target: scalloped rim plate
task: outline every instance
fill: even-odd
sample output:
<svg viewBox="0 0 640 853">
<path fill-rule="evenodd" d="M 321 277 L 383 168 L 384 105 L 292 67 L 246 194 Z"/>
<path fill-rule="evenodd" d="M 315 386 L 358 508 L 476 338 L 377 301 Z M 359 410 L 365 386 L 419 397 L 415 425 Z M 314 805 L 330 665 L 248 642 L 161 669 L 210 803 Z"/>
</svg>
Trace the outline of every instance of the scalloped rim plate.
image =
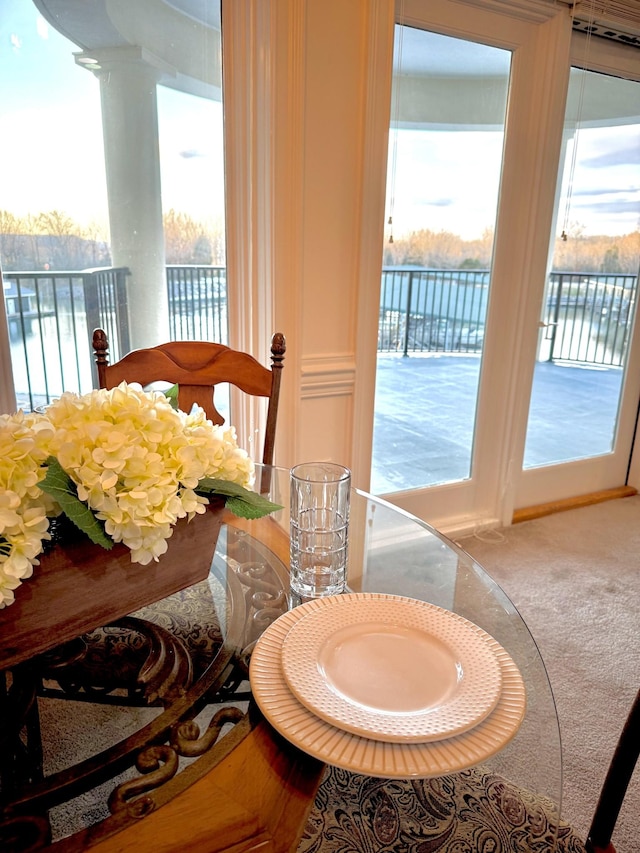
<svg viewBox="0 0 640 853">
<path fill-rule="evenodd" d="M 400 596 L 382 598 L 364 597 L 360 594 L 344 594 L 313 600 L 298 607 L 298 620 L 284 638 L 282 653 L 282 668 L 289 687 L 298 700 L 319 717 L 341 729 L 376 740 L 418 743 L 450 737 L 473 728 L 495 708 L 501 690 L 501 667 L 482 630 L 464 617 L 427 602 Z"/>
<path fill-rule="evenodd" d="M 373 740 L 341 730 L 321 719 L 298 701 L 287 685 L 282 668 L 282 650 L 284 639 L 299 617 L 295 608 L 283 615 L 268 627 L 256 643 L 250 662 L 250 681 L 254 698 L 265 717 L 276 730 L 297 747 L 321 761 L 350 771 L 383 778 L 427 778 L 460 771 L 484 761 L 499 752 L 516 734 L 524 717 L 526 706 L 525 685 L 519 670 L 510 656 L 490 635 L 485 634 L 487 642 L 499 661 L 502 675 L 502 687 L 496 707 L 490 715 L 468 732 L 446 739 L 418 744 L 396 743 Z M 363 593 L 359 595 L 384 599 L 390 597 L 383 594 Z"/>
</svg>

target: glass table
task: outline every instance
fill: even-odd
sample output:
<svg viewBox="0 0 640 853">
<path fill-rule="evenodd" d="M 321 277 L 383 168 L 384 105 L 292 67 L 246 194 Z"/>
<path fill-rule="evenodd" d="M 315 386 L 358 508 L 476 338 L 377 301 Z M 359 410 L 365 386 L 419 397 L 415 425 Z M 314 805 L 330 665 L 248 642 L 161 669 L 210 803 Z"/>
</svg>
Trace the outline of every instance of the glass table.
<svg viewBox="0 0 640 853">
<path fill-rule="evenodd" d="M 329 754 L 297 748 L 296 738 L 274 728 L 252 698 L 249 671 L 253 651 L 265 631 L 296 604 L 288 588 L 289 470 L 258 468 L 256 480 L 283 509 L 266 518 L 248 522 L 225 514 L 209 576 L 118 621 L 4 671 L 0 701 L 8 725 L 0 743 L 0 849 L 21 851 L 50 846 L 59 851 L 94 849 L 100 853 L 128 849 L 182 850 L 188 837 L 191 850 L 295 849 Z M 454 612 L 481 629 L 506 651 L 523 679 L 526 698 L 523 721 L 505 744 L 482 759 L 483 766 L 561 806 L 561 758 L 558 719 L 544 664 L 527 626 L 502 590 L 471 557 L 428 525 L 378 498 L 355 489 L 352 494 L 347 592 L 409 597 Z M 426 753 L 417 774 L 437 775 Z"/>
</svg>

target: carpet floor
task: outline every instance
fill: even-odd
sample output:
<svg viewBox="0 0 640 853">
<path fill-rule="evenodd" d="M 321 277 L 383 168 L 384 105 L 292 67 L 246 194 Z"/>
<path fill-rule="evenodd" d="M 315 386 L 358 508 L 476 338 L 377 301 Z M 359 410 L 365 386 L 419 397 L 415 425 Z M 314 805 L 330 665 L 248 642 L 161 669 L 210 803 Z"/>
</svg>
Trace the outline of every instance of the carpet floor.
<svg viewBox="0 0 640 853">
<path fill-rule="evenodd" d="M 527 623 L 544 659 L 558 709 L 563 749 L 563 818 L 574 826 L 582 838 L 586 835 L 606 770 L 625 719 L 640 684 L 640 495 L 573 510 L 518 524 L 499 531 L 480 532 L 458 541 L 504 589 Z M 640 852 L 640 767 L 636 769 L 613 839 L 619 853 Z"/>
</svg>

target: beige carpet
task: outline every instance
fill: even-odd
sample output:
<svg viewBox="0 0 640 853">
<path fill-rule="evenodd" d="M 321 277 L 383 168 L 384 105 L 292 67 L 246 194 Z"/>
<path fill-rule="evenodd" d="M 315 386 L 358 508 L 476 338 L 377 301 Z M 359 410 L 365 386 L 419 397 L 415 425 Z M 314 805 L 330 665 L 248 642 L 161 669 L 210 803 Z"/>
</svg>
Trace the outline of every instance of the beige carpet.
<svg viewBox="0 0 640 853">
<path fill-rule="evenodd" d="M 561 513 L 460 540 L 459 544 L 484 566 L 510 597 L 529 627 L 545 661 L 558 708 L 564 757 L 562 814 L 585 837 L 606 769 L 627 713 L 640 684 L 640 495 Z M 640 852 L 640 766 L 636 771 L 613 838 L 619 853 Z"/>
</svg>

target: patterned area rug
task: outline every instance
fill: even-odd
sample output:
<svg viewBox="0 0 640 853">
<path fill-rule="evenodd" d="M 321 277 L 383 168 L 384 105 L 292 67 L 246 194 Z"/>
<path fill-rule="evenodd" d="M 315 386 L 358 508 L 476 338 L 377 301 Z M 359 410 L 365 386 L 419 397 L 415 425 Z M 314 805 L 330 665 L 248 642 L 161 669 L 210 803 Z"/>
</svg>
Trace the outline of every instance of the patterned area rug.
<svg viewBox="0 0 640 853">
<path fill-rule="evenodd" d="M 494 535 L 470 537 L 460 543 L 500 583 L 522 613 L 540 647 L 549 672 L 560 715 L 564 758 L 563 812 L 576 827 L 577 833 L 562 821 L 558 826 L 557 853 L 585 853 L 583 842 L 613 750 L 637 688 L 640 657 L 637 628 L 640 621 L 640 574 L 637 567 L 640 548 L 640 496 L 574 510 L 514 526 Z M 328 771 L 319 790 L 298 853 L 550 853 L 556 822 L 553 806 L 480 767 L 437 779 L 392 781 L 355 775 L 333 768 Z M 637 826 L 640 798 L 640 773 L 636 770 L 612 838 L 620 852 L 638 850 Z"/>
<path fill-rule="evenodd" d="M 586 853 L 583 843 L 566 824 L 557 822 L 554 804 L 535 796 L 480 768 L 428 780 L 388 780 L 357 775 L 334 767 L 327 769 L 297 853 L 552 853 Z"/>
</svg>

